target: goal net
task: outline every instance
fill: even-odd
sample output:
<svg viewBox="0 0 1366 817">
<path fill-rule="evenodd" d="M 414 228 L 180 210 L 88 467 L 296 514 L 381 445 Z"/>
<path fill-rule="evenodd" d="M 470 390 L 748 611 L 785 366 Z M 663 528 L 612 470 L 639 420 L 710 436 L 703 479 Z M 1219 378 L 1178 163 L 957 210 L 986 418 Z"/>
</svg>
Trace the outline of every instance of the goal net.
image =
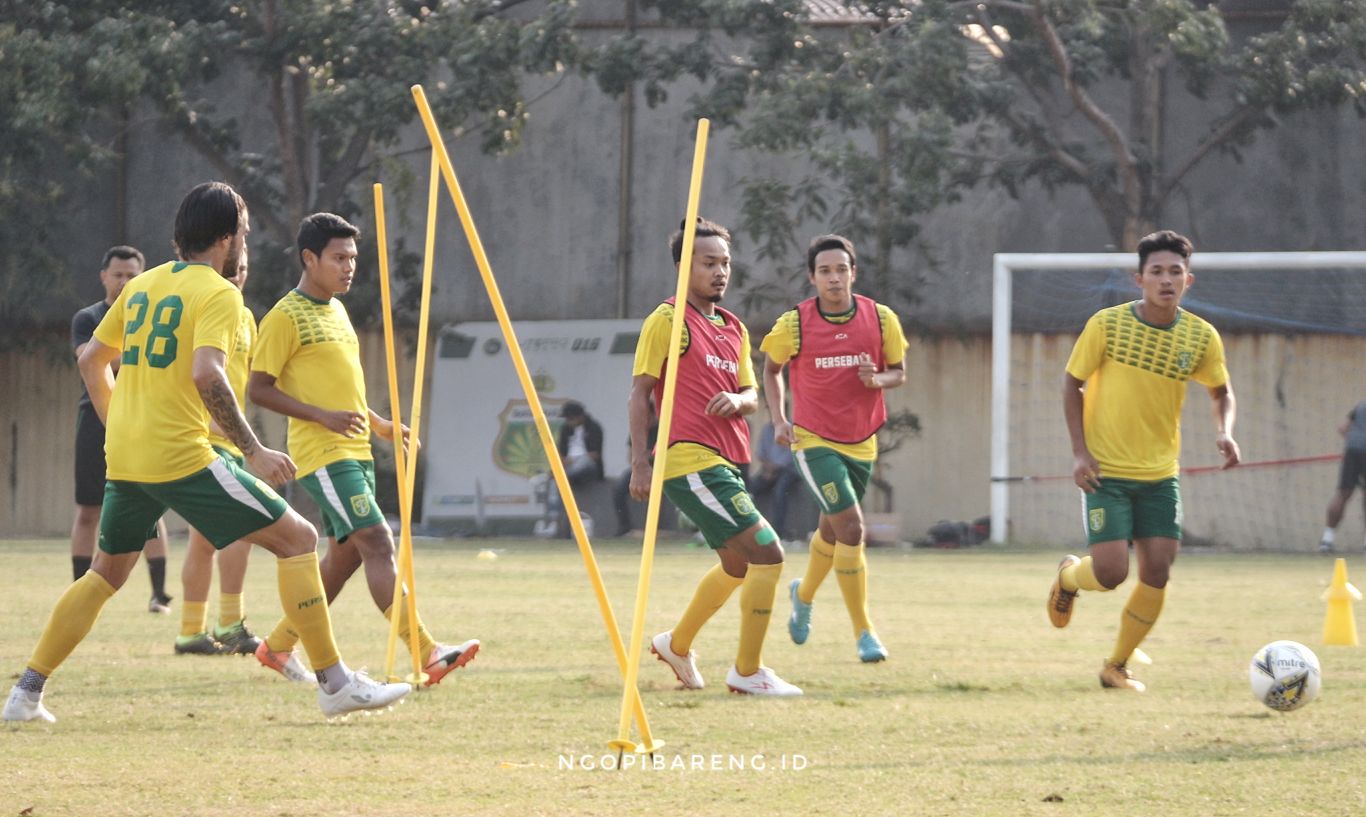
<svg viewBox="0 0 1366 817">
<path fill-rule="evenodd" d="M 1329 499 L 1336 487 L 1343 441 L 1337 430 L 1351 408 L 1366 397 L 1366 252 L 1307 252 L 1299 253 L 1197 253 L 1191 266 L 1196 280 L 1183 299 L 1182 307 L 1210 321 L 1221 333 L 1238 408 L 1235 434 L 1245 464 L 1229 471 L 1220 470 L 1208 391 L 1191 380 L 1182 418 L 1182 483 L 1186 543 L 1246 550 L 1304 551 L 1316 549 Z M 1089 316 L 1099 309 L 1141 297 L 1132 276 L 1137 257 L 1127 254 L 997 254 L 994 261 L 991 498 L 992 540 L 1066 544 L 1085 543 L 1080 496 L 1071 479 L 1072 458 L 1062 408 L 1062 374 L 1072 346 Z M 1339 549 L 1360 549 L 1364 538 L 1360 495 L 1353 498 L 1338 533 Z"/>
</svg>

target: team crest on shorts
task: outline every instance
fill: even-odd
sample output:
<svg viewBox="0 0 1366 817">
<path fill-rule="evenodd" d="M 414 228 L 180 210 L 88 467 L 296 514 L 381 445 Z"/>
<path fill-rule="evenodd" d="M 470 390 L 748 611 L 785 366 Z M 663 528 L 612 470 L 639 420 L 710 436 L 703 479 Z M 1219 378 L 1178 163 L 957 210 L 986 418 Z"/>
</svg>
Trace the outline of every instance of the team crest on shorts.
<svg viewBox="0 0 1366 817">
<path fill-rule="evenodd" d="M 755 513 L 755 507 L 750 497 L 747 494 L 741 493 L 731 497 L 731 502 L 736 512 L 742 516 L 747 516 Z"/>
<path fill-rule="evenodd" d="M 1090 531 L 1095 532 L 1099 532 L 1105 528 L 1105 508 L 1095 508 L 1088 511 L 1088 522 Z"/>
<path fill-rule="evenodd" d="M 822 493 L 825 499 L 828 504 L 833 504 L 838 501 L 839 497 L 838 489 L 834 482 L 830 482 L 821 486 Z"/>
<path fill-rule="evenodd" d="M 368 495 L 364 495 L 351 496 L 350 501 L 352 510 L 357 517 L 364 517 L 369 515 L 371 506 Z"/>
</svg>

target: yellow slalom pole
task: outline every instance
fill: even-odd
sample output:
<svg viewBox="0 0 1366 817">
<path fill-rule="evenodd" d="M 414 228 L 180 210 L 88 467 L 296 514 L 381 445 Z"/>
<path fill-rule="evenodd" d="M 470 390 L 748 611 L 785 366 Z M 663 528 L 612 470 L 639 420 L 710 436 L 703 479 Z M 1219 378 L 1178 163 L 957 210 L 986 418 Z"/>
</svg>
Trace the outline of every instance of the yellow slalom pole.
<svg viewBox="0 0 1366 817">
<path fill-rule="evenodd" d="M 578 508 L 553 436 L 492 271 L 422 85 L 414 85 L 411 90 L 445 182 L 460 219 L 469 245 L 489 296 L 507 347 L 526 398 L 553 476 L 560 491 L 578 547 L 582 556 L 621 671 L 624 675 L 627 671 L 626 653 L 595 557 L 584 530 Z M 643 705 L 637 691 L 632 706 L 642 738 L 640 751 L 653 753 L 665 745 L 651 736 Z"/>
<path fill-rule="evenodd" d="M 658 524 L 677 378 L 678 363 L 685 319 L 688 289 L 709 127 L 709 119 L 701 118 L 698 123 L 681 252 L 662 397 L 659 408 L 657 444 L 647 508 L 639 578 L 633 618 L 617 739 L 608 744 L 620 752 L 631 746 L 629 739 L 629 702 L 638 692 L 637 688 L 640 653 Z"/>
<path fill-rule="evenodd" d="M 387 244 L 382 185 L 377 183 L 373 187 L 375 207 L 377 253 L 379 262 L 384 334 L 392 417 L 396 430 L 402 427 L 402 413 L 398 389 Z M 399 444 L 394 446 L 396 478 L 399 496 L 400 514 L 400 564 L 404 547 L 411 548 L 410 522 L 411 516 L 411 497 L 406 494 L 406 464 L 404 447 Z M 399 612 L 396 608 L 402 597 L 403 577 L 401 572 L 396 578 L 390 620 L 391 647 L 396 641 Z M 421 672 L 420 658 L 413 649 L 414 671 L 411 680 L 419 686 L 426 676 Z M 386 678 L 390 675 L 394 660 L 394 650 L 388 648 L 386 658 Z M 416 626 L 410 626 L 410 632 L 416 633 Z"/>
<path fill-rule="evenodd" d="M 408 515 L 404 520 L 404 546 L 400 550 L 400 567 L 408 588 L 407 611 L 410 628 L 410 652 L 413 657 L 413 677 L 421 676 L 423 657 L 419 655 L 416 600 L 415 559 L 411 533 L 412 507 L 415 494 L 416 456 L 420 439 L 422 412 L 422 397 L 425 372 L 431 286 L 433 274 L 439 188 L 439 165 L 433 155 L 429 170 L 429 191 L 427 221 L 414 381 L 410 409 L 411 413 L 410 438 L 414 443 L 406 451 L 413 456 L 406 474 L 406 495 L 408 503 Z M 402 445 L 401 430 L 395 444 Z"/>
</svg>

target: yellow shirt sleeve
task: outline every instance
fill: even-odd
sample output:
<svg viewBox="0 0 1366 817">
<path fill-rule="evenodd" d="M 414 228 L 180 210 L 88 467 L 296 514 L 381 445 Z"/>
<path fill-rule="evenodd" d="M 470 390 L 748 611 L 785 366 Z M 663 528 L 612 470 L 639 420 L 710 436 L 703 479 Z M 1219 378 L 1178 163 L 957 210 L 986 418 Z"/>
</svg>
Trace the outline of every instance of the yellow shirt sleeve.
<svg viewBox="0 0 1366 817">
<path fill-rule="evenodd" d="M 93 333 L 93 338 L 102 344 L 117 349 L 122 349 L 124 330 L 124 312 L 123 308 L 125 299 L 122 293 L 102 319 Z"/>
<path fill-rule="evenodd" d="M 1106 341 L 1104 329 L 1097 315 L 1092 315 L 1074 346 L 1066 366 L 1066 371 L 1079 381 L 1086 381 L 1099 368 L 1104 358 Z"/>
<path fill-rule="evenodd" d="M 662 304 L 644 320 L 637 344 L 632 376 L 646 375 L 659 379 L 667 356 L 668 343 L 674 311 L 672 305 Z M 686 325 L 684 332 L 686 348 Z"/>
<path fill-rule="evenodd" d="M 278 379 L 287 363 L 300 348 L 299 340 L 294 322 L 283 312 L 272 309 L 261 321 L 252 352 L 251 371 L 260 371 Z"/>
<path fill-rule="evenodd" d="M 782 365 L 791 359 L 798 351 L 798 336 L 799 318 L 796 310 L 789 310 L 779 317 L 771 330 L 761 342 L 760 351 L 764 353 L 777 364 Z"/>
<path fill-rule="evenodd" d="M 230 354 L 235 346 L 243 305 L 241 293 L 233 286 L 214 290 L 205 298 L 194 327 L 191 349 L 197 349 L 205 347 L 214 348 Z"/>
<path fill-rule="evenodd" d="M 747 327 L 741 324 L 742 337 L 737 376 L 738 388 L 742 390 L 748 388 L 757 388 L 757 381 L 754 370 L 750 337 Z"/>
<path fill-rule="evenodd" d="M 878 303 L 877 308 L 883 336 L 883 354 L 886 365 L 895 365 L 902 362 L 905 356 L 905 352 L 909 345 L 905 337 L 899 317 L 887 306 Z"/>
<path fill-rule="evenodd" d="M 1192 373 L 1191 378 L 1197 382 L 1211 389 L 1226 385 L 1230 379 L 1226 366 L 1224 350 L 1221 337 L 1211 325 L 1208 329 L 1211 335 L 1208 347 L 1199 365 Z"/>
</svg>

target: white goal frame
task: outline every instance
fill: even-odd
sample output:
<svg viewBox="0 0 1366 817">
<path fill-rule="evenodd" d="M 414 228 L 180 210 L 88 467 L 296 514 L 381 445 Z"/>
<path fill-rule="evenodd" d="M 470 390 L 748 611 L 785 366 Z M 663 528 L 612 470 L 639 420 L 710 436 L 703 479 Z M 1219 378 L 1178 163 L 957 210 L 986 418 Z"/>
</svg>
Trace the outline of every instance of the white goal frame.
<svg viewBox="0 0 1366 817">
<path fill-rule="evenodd" d="M 1136 268 L 1136 253 L 997 253 L 993 258 L 992 343 L 990 539 L 994 543 L 1004 543 L 1008 538 L 1010 470 L 1009 443 L 1010 358 L 1012 323 L 1012 284 L 1014 271 L 1044 269 L 1071 271 Z M 1366 251 L 1307 252 L 1199 252 L 1192 266 L 1195 271 L 1221 269 L 1264 269 L 1293 270 L 1339 268 L 1366 269 Z"/>
</svg>

